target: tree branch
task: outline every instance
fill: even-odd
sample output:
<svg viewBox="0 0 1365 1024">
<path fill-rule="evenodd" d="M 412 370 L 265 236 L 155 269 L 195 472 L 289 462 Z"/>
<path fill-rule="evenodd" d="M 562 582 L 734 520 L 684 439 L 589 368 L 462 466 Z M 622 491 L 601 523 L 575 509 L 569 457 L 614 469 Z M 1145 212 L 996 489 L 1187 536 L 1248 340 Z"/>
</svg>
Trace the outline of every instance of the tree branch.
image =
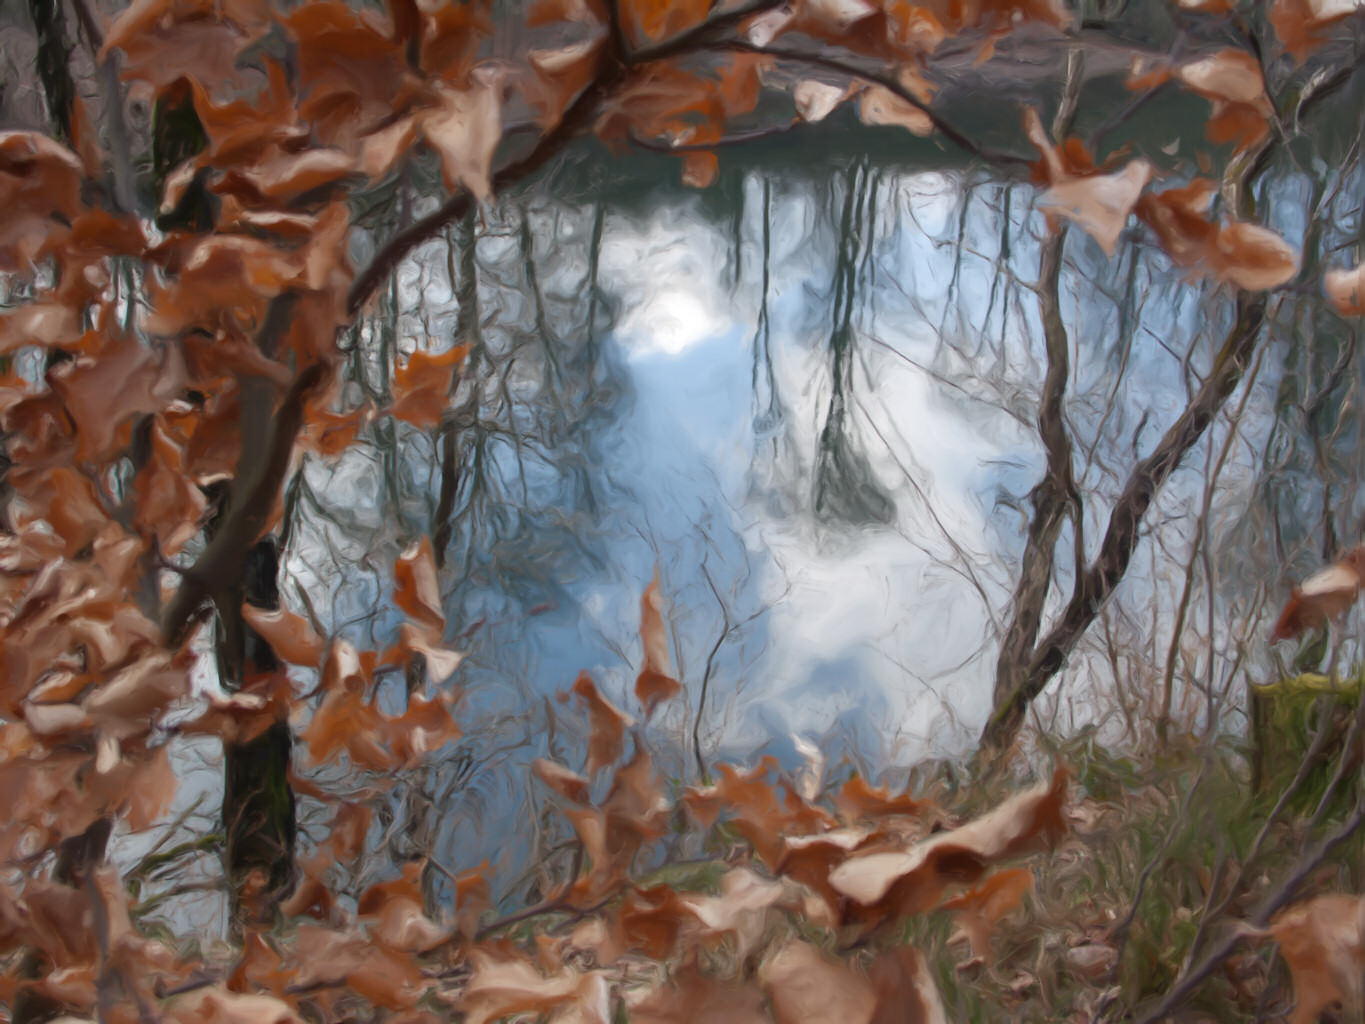
<svg viewBox="0 0 1365 1024">
<path fill-rule="evenodd" d="M 1267 299 L 1263 293 L 1238 292 L 1238 318 L 1215 358 L 1213 369 L 1182 414 L 1168 430 L 1155 451 L 1136 465 L 1111 515 L 1105 537 L 1095 561 L 1076 582 L 1073 594 L 1060 619 L 1039 645 L 1015 685 L 998 702 L 982 736 L 982 746 L 998 751 L 1009 743 L 1022 724 L 1028 706 L 1061 667 L 1126 572 L 1138 542 L 1138 530 L 1149 506 L 1187 452 L 1196 444 L 1229 396 L 1241 382 L 1265 319 Z"/>
</svg>

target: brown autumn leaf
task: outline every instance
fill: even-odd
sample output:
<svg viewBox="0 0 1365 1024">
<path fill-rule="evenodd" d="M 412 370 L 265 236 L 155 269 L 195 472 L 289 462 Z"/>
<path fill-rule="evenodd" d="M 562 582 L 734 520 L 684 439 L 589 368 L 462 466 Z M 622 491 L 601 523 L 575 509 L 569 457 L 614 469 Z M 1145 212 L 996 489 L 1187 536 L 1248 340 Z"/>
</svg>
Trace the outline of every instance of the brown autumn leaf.
<svg viewBox="0 0 1365 1024">
<path fill-rule="evenodd" d="M 423 350 L 415 351 L 403 366 L 397 369 L 394 376 L 395 399 L 390 411 L 394 417 L 423 429 L 436 426 L 450 405 L 450 398 L 459 369 L 468 351 L 468 345 L 459 345 L 441 353 L 434 354 Z"/>
<path fill-rule="evenodd" d="M 1278 37 L 1297 62 L 1302 63 L 1308 55 L 1325 41 L 1330 27 L 1349 17 L 1361 8 L 1358 0 L 1269 0 L 1267 16 Z"/>
<path fill-rule="evenodd" d="M 365 804 L 343 801 L 338 806 L 329 828 L 325 843 L 338 863 L 346 864 L 352 862 L 363 853 L 372 817 L 372 810 Z"/>
<path fill-rule="evenodd" d="M 516 1014 L 547 1015 L 575 998 L 584 976 L 567 967 L 547 978 L 531 963 L 523 959 L 498 956 L 487 950 L 477 949 L 470 953 L 471 974 L 460 996 L 460 1004 L 466 1024 L 483 1024 Z"/>
<path fill-rule="evenodd" d="M 1292 906 L 1280 912 L 1264 930 L 1243 926 L 1242 933 L 1252 938 L 1272 938 L 1279 943 L 1280 953 L 1290 970 L 1296 1002 L 1290 1024 L 1314 1024 L 1321 1013 L 1339 1003 L 1343 1020 L 1357 1020 L 1365 1009 L 1365 916 L 1365 898 L 1341 894 L 1325 894 Z"/>
<path fill-rule="evenodd" d="M 850 89 L 846 86 L 840 86 L 812 79 L 803 79 L 794 86 L 792 93 L 794 102 L 798 115 L 807 122 L 815 123 L 824 119 L 841 103 L 850 96 Z"/>
<path fill-rule="evenodd" d="M 417 123 L 423 137 L 440 158 L 446 187 L 452 192 L 465 187 L 479 203 L 487 201 L 492 195 L 491 178 L 493 156 L 502 136 L 502 113 L 505 70 L 490 64 L 474 69 L 463 89 L 442 82 L 435 87 L 439 105 L 420 114 Z"/>
<path fill-rule="evenodd" d="M 66 303 L 54 301 L 39 301 L 0 311 L 0 354 L 7 354 L 27 345 L 70 347 L 71 342 L 83 334 L 77 310 Z"/>
<path fill-rule="evenodd" d="M 1260 290 L 1278 287 L 1290 281 L 1298 272 L 1298 252 L 1278 235 L 1262 226 L 1237 222 L 1219 223 L 1208 219 L 1208 211 L 1216 192 L 1215 186 L 1206 180 L 1198 179 L 1187 185 L 1143 195 L 1135 207 L 1136 214 L 1152 228 L 1173 261 L 1198 273 L 1208 274 L 1248 290 Z"/>
<path fill-rule="evenodd" d="M 268 642 L 277 656 L 283 661 L 300 666 L 317 667 L 327 650 L 327 641 L 316 633 L 308 621 L 301 616 L 282 608 L 270 610 L 243 603 L 241 610 L 243 619 L 251 628 Z"/>
<path fill-rule="evenodd" d="M 1067 178 L 1054 184 L 1040 199 L 1040 206 L 1066 216 L 1097 240 L 1108 256 L 1113 257 L 1121 233 L 1142 192 L 1156 171 L 1147 160 L 1139 159 L 1129 162 L 1121 172 Z"/>
<path fill-rule="evenodd" d="M 683 160 L 682 183 L 691 188 L 707 188 L 715 182 L 719 172 L 719 160 L 714 152 L 707 150 L 687 153 Z"/>
<path fill-rule="evenodd" d="M 763 992 L 752 978 L 736 983 L 701 972 L 695 963 L 684 964 L 659 986 L 649 989 L 637 988 L 627 991 L 626 998 L 631 1024 L 772 1024 Z"/>
<path fill-rule="evenodd" d="M 395 44 L 390 27 L 371 10 L 357 12 L 340 0 L 312 0 L 279 19 L 287 34 L 297 42 L 298 114 L 301 122 L 310 125 L 319 143 L 353 152 L 367 136 L 389 123 L 396 111 L 406 110 L 422 90 L 421 79 L 408 64 L 403 46 Z"/>
<path fill-rule="evenodd" d="M 672 676 L 665 626 L 662 613 L 663 600 L 659 590 L 659 574 L 657 568 L 654 577 L 643 593 L 641 601 L 641 621 L 640 632 L 644 657 L 644 664 L 635 684 L 635 694 L 644 710 L 647 721 L 658 704 L 671 699 L 681 692 L 681 684 Z"/>
<path fill-rule="evenodd" d="M 427 682 L 434 684 L 443 684 L 453 675 L 464 660 L 464 654 L 440 642 L 440 631 L 434 628 L 410 623 L 402 623 L 399 628 L 399 641 L 396 647 L 387 652 L 383 659 L 383 664 L 404 664 L 414 656 L 421 656 L 425 664 Z"/>
<path fill-rule="evenodd" d="M 1343 316 L 1354 316 L 1365 315 L 1365 263 L 1350 269 L 1329 269 L 1324 276 L 1324 288 L 1334 309 Z"/>
<path fill-rule="evenodd" d="M 67 225 L 81 212 L 82 163 L 78 155 L 41 133 L 26 131 L 2 131 L 0 135 L 0 206 L 6 214 L 0 225 L 0 272 L 28 272 L 35 260 L 68 235 Z"/>
<path fill-rule="evenodd" d="M 424 913 L 421 879 L 424 862 L 414 861 L 403 866 L 401 878 L 372 885 L 357 900 L 357 913 L 368 922 L 371 936 L 388 949 L 402 953 L 420 953 L 431 949 L 448 938 L 446 930 Z"/>
<path fill-rule="evenodd" d="M 870 1024 L 948 1024 L 949 1019 L 932 972 L 924 956 L 912 946 L 898 946 L 883 951 L 873 960 L 869 973 L 877 998 L 877 1006 Z"/>
<path fill-rule="evenodd" d="M 158 411 L 178 396 L 184 385 L 184 367 L 171 347 L 158 352 L 139 344 L 137 340 L 111 337 L 97 354 L 83 355 L 53 370 L 49 377 L 52 388 L 66 404 L 67 414 L 76 425 L 76 457 L 99 464 L 127 444 L 118 431 L 135 415 Z"/>
<path fill-rule="evenodd" d="M 406 547 L 395 563 L 395 602 L 405 613 L 422 626 L 438 632 L 444 628 L 445 620 L 433 552 L 429 538 L 424 538 Z"/>
<path fill-rule="evenodd" d="M 1034 888 L 1034 874 L 1029 868 L 1014 868 L 996 871 L 973 888 L 940 904 L 938 910 L 955 912 L 954 920 L 959 931 L 967 937 L 972 957 L 983 957 L 989 964 L 992 956 L 991 940 L 1000 921 L 1022 905 L 1023 896 Z"/>
<path fill-rule="evenodd" d="M 134 523 L 141 535 L 148 539 L 155 537 L 163 554 L 169 556 L 176 554 L 199 532 L 199 524 L 207 508 L 207 502 L 203 490 L 194 483 L 186 457 L 186 439 L 173 418 L 157 414 L 149 426 L 150 451 L 146 462 L 138 472 L 134 485 Z"/>
<path fill-rule="evenodd" d="M 1252 55 L 1240 50 L 1228 48 L 1178 66 L 1173 71 L 1173 76 L 1190 90 L 1210 100 L 1213 105 L 1212 115 L 1206 127 L 1207 138 L 1216 143 L 1232 142 L 1239 149 L 1254 145 L 1269 133 L 1273 107 L 1266 92 L 1260 65 Z"/>
<path fill-rule="evenodd" d="M 692 28 L 704 20 L 711 6 L 710 0 L 628 0 L 623 9 L 638 41 L 642 43 L 657 42 Z"/>
<path fill-rule="evenodd" d="M 287 959 L 287 969 L 292 974 L 291 985 L 304 992 L 313 987 L 334 987 L 343 985 L 353 993 L 376 1007 L 393 1010 L 412 1009 L 435 983 L 423 975 L 420 965 L 413 956 L 386 948 L 358 930 L 304 923 L 297 928 L 295 941 Z"/>
<path fill-rule="evenodd" d="M 958 829 L 939 832 L 906 848 L 857 852 L 829 873 L 829 882 L 836 891 L 862 906 L 897 914 L 921 913 L 938 902 L 946 886 L 959 881 L 971 882 L 982 876 L 991 865 L 1052 842 L 1068 829 L 1062 815 L 1068 776 L 1059 766 L 1051 780 L 1011 797 L 994 809 Z"/>
<path fill-rule="evenodd" d="M 803 941 L 793 940 L 764 962 L 759 969 L 759 977 L 770 1002 L 775 1024 L 870 1024 L 877 1009 L 877 994 L 869 980 L 844 964 L 829 960 L 815 947 Z"/>
<path fill-rule="evenodd" d="M 882 85 L 870 85 L 862 92 L 859 102 L 859 116 L 863 123 L 870 125 L 902 127 L 918 136 L 928 136 L 934 132 L 934 122 L 923 109 Z"/>
<path fill-rule="evenodd" d="M 699 934 L 705 938 L 730 935 L 734 940 L 734 955 L 741 961 L 759 945 L 767 930 L 767 911 L 787 896 L 787 888 L 780 882 L 764 878 L 748 867 L 736 867 L 721 876 L 719 894 L 715 896 L 687 894 L 679 897 L 678 904 L 694 917 L 700 925 Z"/>
<path fill-rule="evenodd" d="M 1272 630 L 1271 643 L 1294 638 L 1310 629 L 1321 628 L 1341 616 L 1356 603 L 1365 582 L 1365 545 L 1344 553 L 1332 564 L 1314 573 L 1294 587 Z"/>
<path fill-rule="evenodd" d="M 848 779 L 834 796 L 833 802 L 843 821 L 852 824 L 863 819 L 878 819 L 890 816 L 908 816 L 918 818 L 936 809 L 931 801 L 914 798 L 907 792 L 893 796 L 885 787 L 872 787 L 861 774 L 855 774 Z"/>
<path fill-rule="evenodd" d="M 603 697 L 589 674 L 582 672 L 577 678 L 570 691 L 588 714 L 590 728 L 586 771 L 589 777 L 619 760 L 624 748 L 624 733 L 626 728 L 634 724 L 633 719 Z M 560 700 L 567 701 L 569 695 L 561 693 Z"/>
<path fill-rule="evenodd" d="M 587 804 L 590 794 L 590 784 L 587 778 L 545 758 L 538 758 L 532 762 L 532 771 L 550 789 L 565 799 L 578 804 Z"/>
</svg>

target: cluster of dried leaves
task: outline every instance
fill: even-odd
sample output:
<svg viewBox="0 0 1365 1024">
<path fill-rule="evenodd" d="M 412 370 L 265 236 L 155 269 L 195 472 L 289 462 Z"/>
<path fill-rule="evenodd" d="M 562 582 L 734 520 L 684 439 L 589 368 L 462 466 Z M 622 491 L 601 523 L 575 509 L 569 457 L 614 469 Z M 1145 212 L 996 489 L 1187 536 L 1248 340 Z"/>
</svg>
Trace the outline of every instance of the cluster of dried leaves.
<svg viewBox="0 0 1365 1024">
<path fill-rule="evenodd" d="M 976 953 L 988 955 L 992 926 L 1021 903 L 1029 874 L 996 866 L 1055 839 L 1063 827 L 1064 774 L 955 829 L 935 805 L 851 781 L 825 799 L 763 764 L 669 798 L 653 768 L 642 731 L 585 677 L 571 691 L 593 723 L 585 774 L 542 762 L 536 774 L 562 804 L 581 852 L 533 950 L 488 936 L 481 874 L 459 875 L 453 920 L 430 918 L 413 871 L 368 889 L 350 913 L 327 887 L 330 868 L 363 855 L 369 811 L 341 800 L 328 843 L 303 865 L 280 930 L 250 929 L 228 969 L 142 932 L 98 835 L 153 826 L 176 792 L 169 742 L 196 732 L 242 743 L 276 722 L 298 722 L 312 763 L 340 760 L 380 776 L 414 766 L 458 734 L 449 691 L 413 692 L 401 713 L 384 713 L 375 699 L 378 671 L 417 664 L 437 683 L 455 672 L 430 543 L 418 541 L 396 562 L 394 602 L 407 618 L 388 650 L 358 651 L 290 612 L 240 608 L 244 553 L 280 522 L 282 486 L 304 451 L 331 458 L 382 416 L 436 427 L 464 358 L 459 345 L 414 354 L 397 371 L 386 407 L 343 405 L 336 343 L 397 261 L 468 206 L 544 167 L 576 135 L 678 151 L 691 185 L 714 179 L 717 147 L 757 117 L 764 94 L 788 92 L 795 120 L 817 121 L 856 98 L 860 119 L 973 146 L 935 111 L 931 58 L 947 39 L 970 39 L 985 60 L 998 40 L 1024 28 L 1067 31 L 1073 16 L 1058 0 L 770 0 L 714 7 L 696 0 L 537 0 L 522 32 L 496 25 L 492 4 L 390 0 L 386 16 L 327 0 L 277 10 L 263 0 L 138 0 L 107 26 L 98 61 L 120 60 L 123 80 L 165 110 L 188 111 L 204 135 L 199 149 L 163 177 L 149 210 L 121 208 L 118 175 L 140 165 L 79 97 L 70 147 L 35 131 L 0 132 L 0 265 L 21 301 L 0 313 L 0 414 L 7 454 L 0 560 L 0 800 L 11 814 L 0 844 L 1 998 L 39 995 L 61 1010 L 113 1020 L 253 1021 L 346 1016 L 358 1001 L 415 1021 L 456 1005 L 473 1021 L 552 1011 L 556 1020 L 607 1021 L 618 1002 L 637 1020 L 940 1020 L 943 1014 L 923 958 L 894 941 L 898 921 L 937 909 L 956 914 Z M 1202 179 L 1156 190 L 1152 163 L 1098 164 L 1077 140 L 1053 141 L 1026 110 L 1046 206 L 1080 225 L 1109 250 L 1134 213 L 1176 263 L 1247 289 L 1276 288 L 1297 275 L 1298 253 L 1270 230 L 1211 210 L 1218 186 Z M 1135 90 L 1171 79 L 1211 101 L 1210 139 L 1243 151 L 1265 143 L 1274 115 L 1260 66 L 1242 51 L 1220 51 L 1134 73 Z M 284 670 L 243 680 L 239 692 L 198 702 L 190 684 L 196 629 L 212 610 L 247 621 L 283 661 L 317 670 L 317 706 Z M 358 273 L 352 262 L 353 203 L 426 153 L 437 161 L 451 197 L 432 217 L 398 234 Z M 684 819 L 734 848 L 717 893 L 637 883 L 634 873 Z M 681 689 L 669 674 L 657 583 L 642 601 L 644 659 L 636 690 L 644 720 Z M 1300 60 L 1344 13 L 1304 0 L 1274 0 L 1271 17 L 1285 48 Z M 1362 268 L 1330 270 L 1324 286 L 1342 313 L 1362 313 Z M 1181 3 L 1215 15 L 1226 3 Z M 175 214 L 207 209 L 207 224 Z M 1301 933 L 1282 921 L 1281 943 Z"/>
</svg>

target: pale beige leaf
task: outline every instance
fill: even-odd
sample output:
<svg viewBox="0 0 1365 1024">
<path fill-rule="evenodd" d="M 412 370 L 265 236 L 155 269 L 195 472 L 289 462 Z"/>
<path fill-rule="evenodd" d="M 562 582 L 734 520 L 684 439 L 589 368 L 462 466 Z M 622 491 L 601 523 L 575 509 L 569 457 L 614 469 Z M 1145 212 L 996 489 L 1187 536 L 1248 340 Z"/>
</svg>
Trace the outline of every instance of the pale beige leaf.
<svg viewBox="0 0 1365 1024">
<path fill-rule="evenodd" d="M 452 191 L 463 186 L 480 202 L 491 198 L 491 164 L 502 133 L 502 97 L 505 72 L 494 68 L 482 68 L 473 73 L 468 88 L 460 89 L 444 84 L 436 86 L 442 104 L 420 116 L 421 134 L 440 157 L 446 186 Z"/>
<path fill-rule="evenodd" d="M 1365 314 L 1365 263 L 1350 269 L 1334 269 L 1327 271 L 1324 277 L 1324 287 L 1331 303 L 1338 313 L 1348 316 Z"/>
<path fill-rule="evenodd" d="M 870 1024 L 877 1007 L 877 995 L 869 981 L 846 965 L 828 960 L 815 946 L 799 941 L 792 941 L 761 966 L 759 975 L 770 1000 L 775 1024 Z"/>
<path fill-rule="evenodd" d="M 812 123 L 821 121 L 849 96 L 847 87 L 841 87 L 811 79 L 806 79 L 797 83 L 793 90 L 793 97 L 797 111 L 801 118 Z"/>
<path fill-rule="evenodd" d="M 881 85 L 872 85 L 863 91 L 859 104 L 859 117 L 866 124 L 902 127 L 919 136 L 931 135 L 934 129 L 933 121 L 925 111 Z"/>
<path fill-rule="evenodd" d="M 1053 210 L 1067 217 L 1097 240 L 1108 256 L 1113 256 L 1120 235 L 1142 191 L 1153 177 L 1154 169 L 1145 159 L 1131 161 L 1121 172 L 1067 178 L 1057 182 L 1041 197 L 1040 206 Z"/>
</svg>

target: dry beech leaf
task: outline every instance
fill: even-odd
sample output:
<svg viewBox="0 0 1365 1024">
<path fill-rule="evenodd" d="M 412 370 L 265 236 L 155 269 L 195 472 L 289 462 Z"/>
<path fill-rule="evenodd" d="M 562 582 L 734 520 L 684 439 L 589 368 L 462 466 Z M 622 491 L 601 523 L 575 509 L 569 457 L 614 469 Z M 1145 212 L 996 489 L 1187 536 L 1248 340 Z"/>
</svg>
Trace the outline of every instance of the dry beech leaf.
<svg viewBox="0 0 1365 1024">
<path fill-rule="evenodd" d="M 409 616 L 419 624 L 437 631 L 444 629 L 444 615 L 431 542 L 427 537 L 405 548 L 395 564 L 395 603 Z"/>
<path fill-rule="evenodd" d="M 985 958 L 989 963 L 992 955 L 991 943 L 996 927 L 1002 919 L 1021 906 L 1024 895 L 1034 888 L 1034 874 L 1029 868 L 1014 868 L 995 872 L 969 891 L 941 903 L 937 909 L 955 912 L 955 922 L 960 932 L 967 937 L 972 956 Z"/>
<path fill-rule="evenodd" d="M 851 95 L 848 88 L 810 79 L 806 79 L 797 83 L 793 89 L 793 97 L 798 114 L 803 120 L 813 123 L 823 120 L 841 103 Z"/>
<path fill-rule="evenodd" d="M 624 730 L 634 724 L 631 718 L 602 696 L 591 676 L 584 672 L 579 675 L 569 692 L 578 699 L 588 715 L 590 728 L 589 743 L 586 770 L 589 777 L 618 760 L 624 749 Z M 560 696 L 563 701 L 568 696 Z"/>
<path fill-rule="evenodd" d="M 881 85 L 871 85 L 864 90 L 859 101 L 859 118 L 866 124 L 902 127 L 918 136 L 928 136 L 934 132 L 933 121 L 924 110 Z"/>
<path fill-rule="evenodd" d="M 166 1018 L 179 1024 L 303 1024 L 302 1020 L 288 1004 L 275 996 L 263 994 L 245 994 L 229 991 L 221 986 L 202 989 L 176 998 L 165 1013 Z"/>
<path fill-rule="evenodd" d="M 556 763 L 543 758 L 537 758 L 532 764 L 532 770 L 541 781 L 553 791 L 573 803 L 585 804 L 589 801 L 590 785 L 587 778 Z"/>
<path fill-rule="evenodd" d="M 492 160 L 502 134 L 502 98 L 505 70 L 489 66 L 474 70 L 466 88 L 461 89 L 442 83 L 436 87 L 441 105 L 418 116 L 418 123 L 423 136 L 440 157 L 446 187 L 452 191 L 464 187 L 481 203 L 491 198 Z"/>
<path fill-rule="evenodd" d="M 752 980 L 737 984 L 699 972 L 695 964 L 685 964 L 658 987 L 651 990 L 634 989 L 626 993 L 630 1024 L 772 1024 L 772 1018 L 767 1011 L 763 993 Z"/>
<path fill-rule="evenodd" d="M 244 603 L 241 610 L 244 621 L 270 644 L 277 657 L 286 662 L 300 666 L 317 667 L 327 650 L 327 641 L 316 633 L 306 619 L 285 609 L 269 610 Z"/>
<path fill-rule="evenodd" d="M 886 909 L 904 914 L 924 911 L 938 901 L 945 887 L 955 881 L 971 881 L 983 874 L 989 865 L 1048 843 L 1067 830 L 1061 813 L 1067 785 L 1067 773 L 1059 767 L 1051 780 L 1011 797 L 993 810 L 958 829 L 940 832 L 906 849 L 855 854 L 830 872 L 829 882 L 835 890 L 859 904 L 871 907 L 889 897 L 895 905 Z M 951 870 L 940 870 L 941 863 Z"/>
<path fill-rule="evenodd" d="M 844 964 L 830 961 L 815 947 L 802 941 L 791 941 L 760 967 L 759 976 L 770 1001 L 775 1024 L 870 1024 L 877 1009 L 877 995 L 870 981 Z"/>
<path fill-rule="evenodd" d="M 402 953 L 420 953 L 431 949 L 447 938 L 447 930 L 424 914 L 421 884 L 423 862 L 415 861 L 404 865 L 401 878 L 371 886 L 357 900 L 357 913 L 370 923 L 370 934 L 387 948 Z"/>
<path fill-rule="evenodd" d="M 710 151 L 689 152 L 685 157 L 683 164 L 682 181 L 685 186 L 696 188 L 706 188 L 715 182 L 719 171 L 719 163 L 716 154 Z"/>
<path fill-rule="evenodd" d="M 1282 910 L 1266 929 L 1242 928 L 1250 937 L 1275 939 L 1292 976 L 1296 1005 L 1290 1024 L 1314 1024 L 1320 1013 L 1339 1001 L 1342 1005 L 1342 1020 L 1359 1020 L 1365 1005 L 1365 898 L 1329 893 Z"/>
<path fill-rule="evenodd" d="M 515 1014 L 545 1015 L 567 1002 L 576 994 L 583 976 L 568 968 L 548 977 L 540 973 L 532 963 L 519 959 L 496 959 L 485 950 L 474 950 L 470 955 L 472 971 L 459 999 L 466 1024 L 482 1024 Z"/>
<path fill-rule="evenodd" d="M 644 664 L 635 684 L 635 693 L 648 720 L 657 704 L 671 699 L 681 692 L 681 685 L 672 674 L 666 631 L 662 613 L 663 600 L 659 588 L 659 575 L 657 569 L 641 600 L 641 624 L 640 629 L 644 658 Z"/>
<path fill-rule="evenodd" d="M 1324 277 L 1324 289 L 1334 309 L 1343 316 L 1352 316 L 1365 315 L 1365 264 L 1361 264 L 1352 269 L 1334 269 L 1327 271 Z"/>
<path fill-rule="evenodd" d="M 748 868 L 740 867 L 727 872 L 721 879 L 719 896 L 682 895 L 677 902 L 698 920 L 704 936 L 734 935 L 734 955 L 742 960 L 759 945 L 766 931 L 766 911 L 787 896 L 787 888 L 780 882 L 764 878 Z"/>
<path fill-rule="evenodd" d="M 398 368 L 394 377 L 395 398 L 391 411 L 395 417 L 420 428 L 426 428 L 437 425 L 450 406 L 450 398 L 459 369 L 468 351 L 468 346 L 460 345 L 438 354 L 421 350 L 414 352 L 403 366 Z"/>
<path fill-rule="evenodd" d="M 1362 0 L 1272 0 L 1269 4 L 1268 19 L 1282 42 L 1297 61 L 1302 62 L 1312 50 L 1318 47 L 1326 37 L 1326 29 L 1363 8 Z"/>
<path fill-rule="evenodd" d="M 1121 233 L 1143 190 L 1153 177 L 1154 169 L 1148 161 L 1140 159 L 1131 162 L 1120 172 L 1068 178 L 1053 185 L 1040 199 L 1040 207 L 1057 211 L 1072 220 L 1100 243 L 1107 256 L 1113 257 Z"/>
<path fill-rule="evenodd" d="M 877 995 L 877 1008 L 871 1024 L 948 1024 L 949 1020 L 932 973 L 924 956 L 911 946 L 901 946 L 881 952 L 872 963 L 869 974 Z"/>
<path fill-rule="evenodd" d="M 1272 642 L 1295 638 L 1310 629 L 1323 627 L 1346 612 L 1357 600 L 1365 583 L 1365 545 L 1344 553 L 1336 562 L 1314 573 L 1294 587 L 1272 630 L 1271 637 Z"/>
</svg>

